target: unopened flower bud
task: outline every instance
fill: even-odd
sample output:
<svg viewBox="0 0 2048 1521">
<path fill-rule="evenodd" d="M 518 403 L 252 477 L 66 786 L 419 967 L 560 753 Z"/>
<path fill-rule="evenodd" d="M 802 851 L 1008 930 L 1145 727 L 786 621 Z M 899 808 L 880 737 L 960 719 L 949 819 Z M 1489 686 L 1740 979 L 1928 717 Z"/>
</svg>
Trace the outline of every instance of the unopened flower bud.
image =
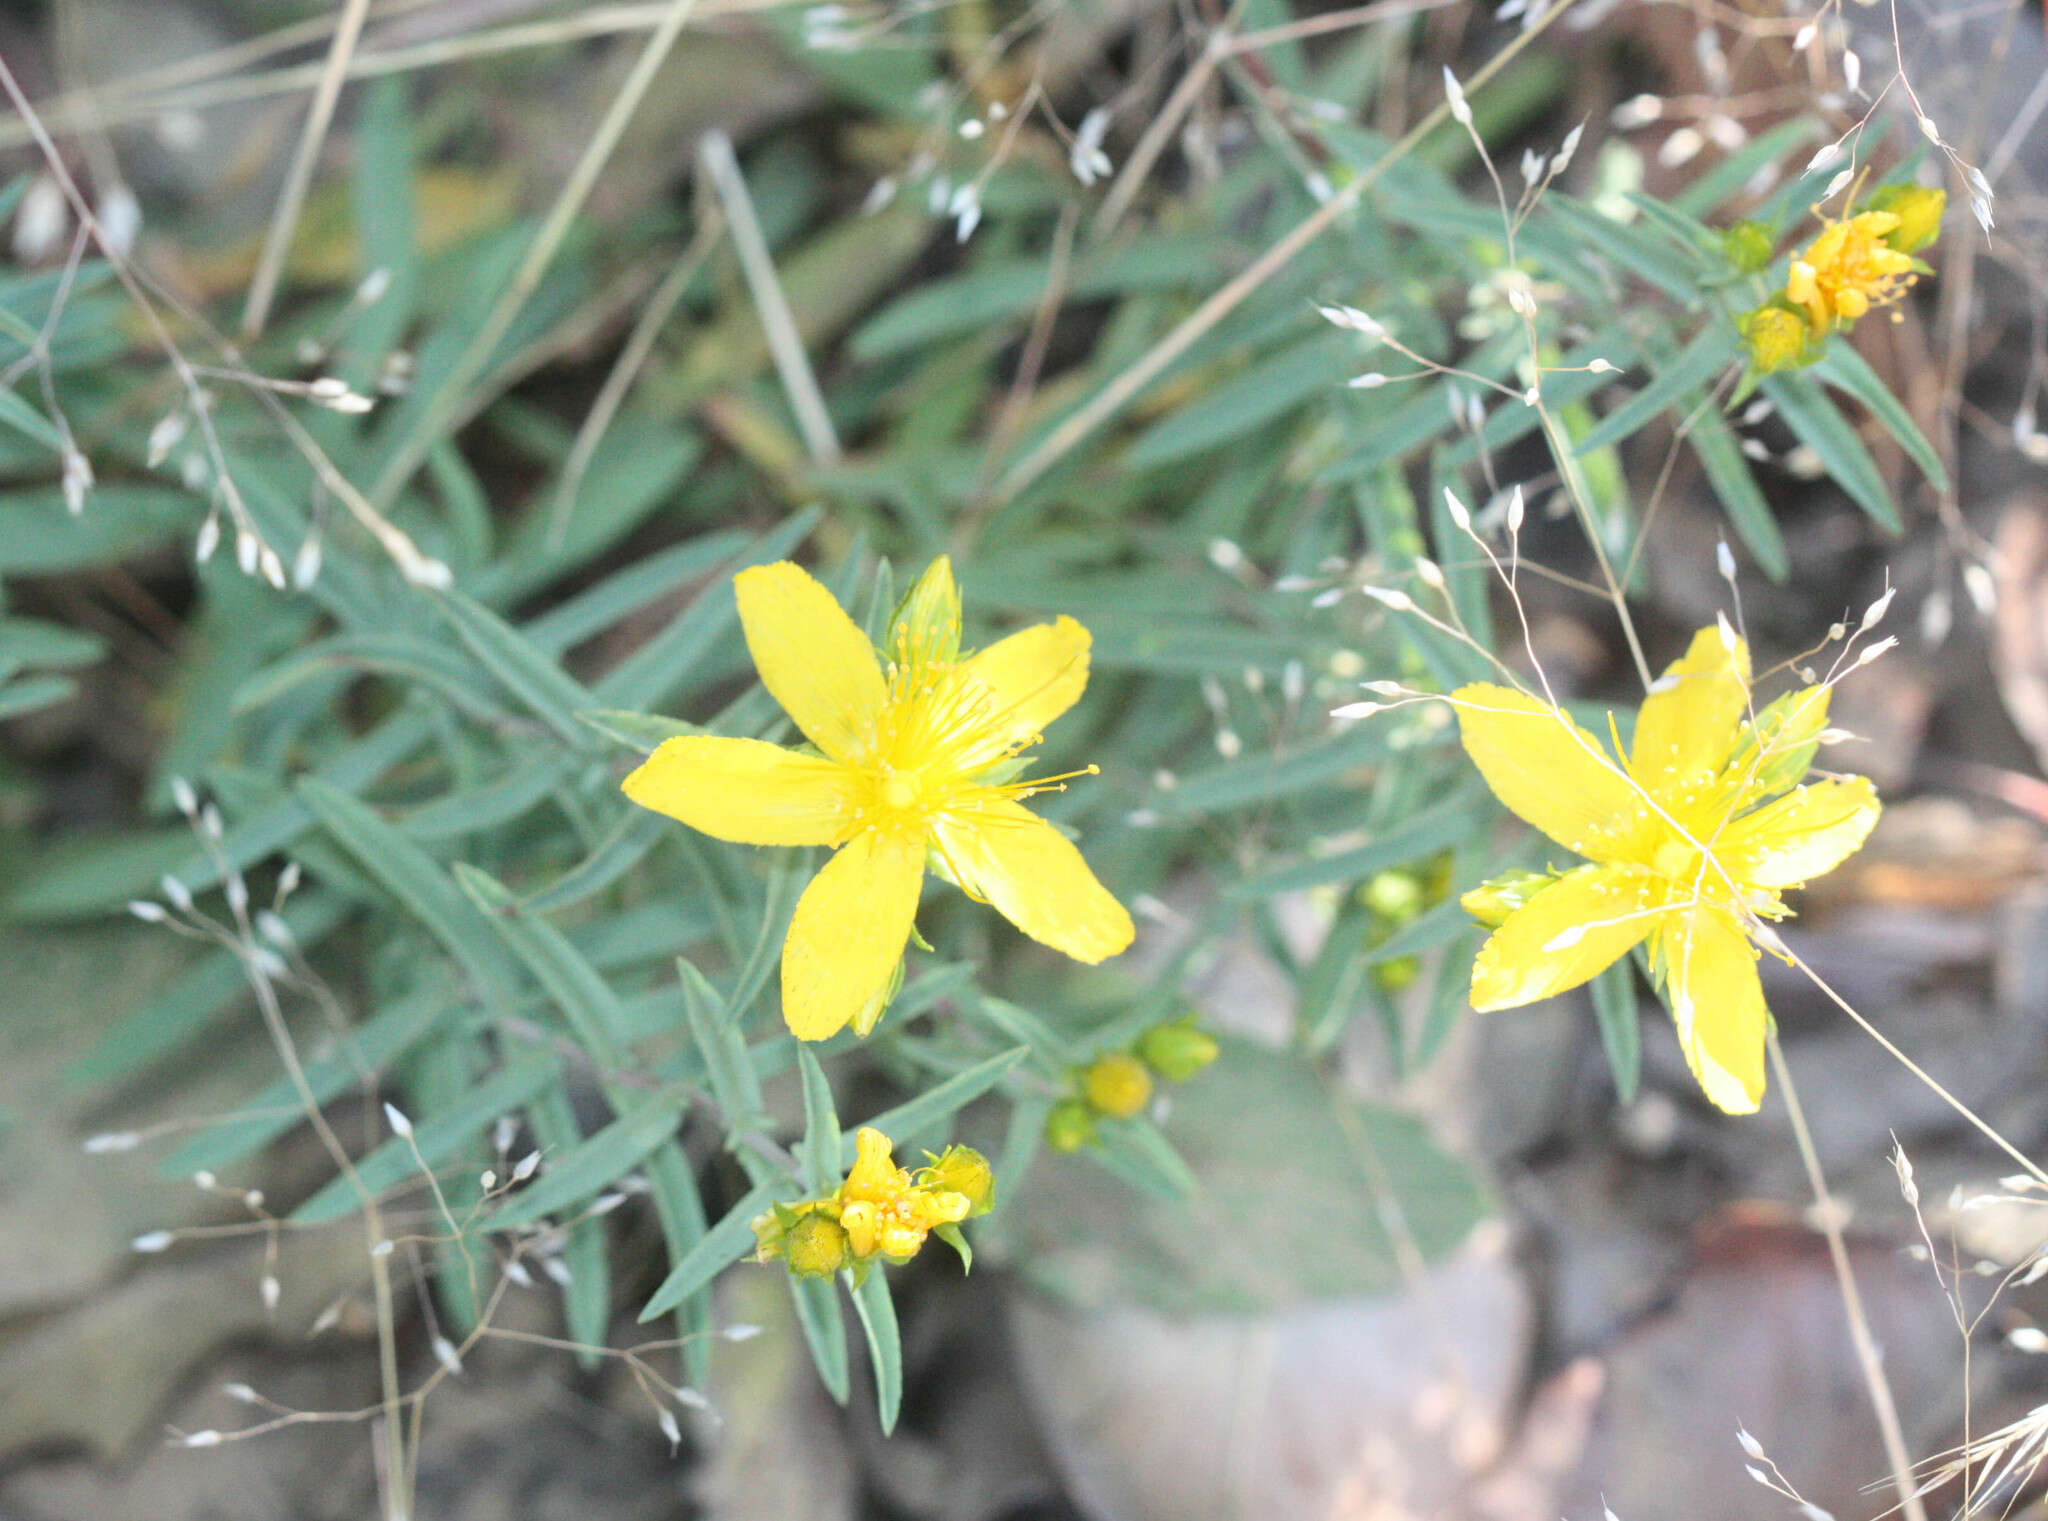
<svg viewBox="0 0 2048 1521">
<path fill-rule="evenodd" d="M 1047 1144 L 1056 1152 L 1073 1153 L 1093 1144 L 1096 1138 L 1096 1129 L 1093 1117 L 1087 1105 L 1078 1100 L 1066 1100 L 1054 1106 L 1047 1116 L 1044 1133 Z"/>
<path fill-rule="evenodd" d="M 1153 1085 L 1151 1076 L 1143 1063 L 1127 1052 L 1111 1052 L 1099 1057 L 1084 1070 L 1081 1081 L 1082 1091 L 1089 1104 L 1100 1113 L 1118 1118 L 1129 1118 L 1139 1113 L 1150 1099 Z"/>
<path fill-rule="evenodd" d="M 1140 1039 L 1137 1049 L 1143 1060 L 1164 1079 L 1174 1082 L 1186 1081 L 1214 1062 L 1219 1054 L 1218 1043 L 1212 1035 L 1198 1028 L 1191 1017 L 1155 1027 Z"/>
</svg>

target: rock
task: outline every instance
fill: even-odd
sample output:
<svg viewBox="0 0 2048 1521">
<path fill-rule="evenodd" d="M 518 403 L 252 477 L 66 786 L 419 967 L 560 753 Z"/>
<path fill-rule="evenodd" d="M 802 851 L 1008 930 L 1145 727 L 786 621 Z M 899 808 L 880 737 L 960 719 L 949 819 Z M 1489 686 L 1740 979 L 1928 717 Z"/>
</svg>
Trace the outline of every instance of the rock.
<svg viewBox="0 0 2048 1521">
<path fill-rule="evenodd" d="M 1506 1447 L 1532 1326 L 1528 1295 L 1507 1258 L 1505 1231 L 1486 1227 L 1463 1252 L 1420 1277 L 1409 1291 L 1380 1298 L 1317 1301 L 1263 1315 L 1175 1317 L 1124 1303 L 1081 1312 L 1020 1295 L 1011 1305 L 1011 1326 L 1027 1392 L 1071 1493 L 1094 1521 L 1190 1521 L 1257 1516 L 1263 1521 L 1444 1515 Z"/>
</svg>

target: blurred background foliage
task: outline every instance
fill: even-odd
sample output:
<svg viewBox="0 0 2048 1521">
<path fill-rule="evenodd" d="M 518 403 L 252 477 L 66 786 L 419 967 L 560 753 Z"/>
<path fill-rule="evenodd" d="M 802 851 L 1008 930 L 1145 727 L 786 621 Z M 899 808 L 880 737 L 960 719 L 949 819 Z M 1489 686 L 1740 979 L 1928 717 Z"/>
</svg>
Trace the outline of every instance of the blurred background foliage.
<svg viewBox="0 0 2048 1521">
<path fill-rule="evenodd" d="M 504 297 L 572 162 L 664 7 L 600 46 L 606 7 L 533 6 L 432 31 L 436 6 L 375 5 L 362 56 L 402 60 L 347 91 L 285 262 L 285 297 L 260 335 L 231 337 L 300 114 L 271 104 L 289 65 L 318 72 L 323 36 L 206 74 L 163 65 L 329 9 L 193 5 L 145 42 L 96 6 L 56 6 L 52 44 L 95 104 L 35 90 L 97 205 L 132 182 L 145 214 L 134 265 L 195 380 L 188 385 L 99 248 L 20 231 L 54 186 L 31 157 L 6 189 L 17 255 L 0 286 L 0 717 L 9 719 L 1 886 L 12 937 L 80 935 L 134 901 L 198 904 L 223 930 L 94 1024 L 63 1073 L 84 1109 L 267 1044 L 249 980 L 272 986 L 363 1184 L 417 1227 L 405 1252 L 451 1336 L 473 1329 L 505 1263 L 545 1265 L 562 1288 L 568 1337 L 596 1348 L 635 1315 L 674 1317 L 686 1384 L 706 1377 L 717 1276 L 752 1247 L 751 1217 L 850 1161 L 854 1124 L 883 1127 L 906 1155 L 964 1138 L 996 1162 L 1000 1208 L 971 1230 L 978 1257 L 1066 1303 L 1234 1313 L 1391 1290 L 1461 1243 L 1491 1208 L 1486 1184 L 1412 1098 L 1461 1020 L 1475 930 L 1455 897 L 1520 850 L 1432 707 L 1333 724 L 1367 679 L 1444 688 L 1488 673 L 1481 653 L 1360 593 L 1402 588 L 1492 647 L 1500 611 L 1488 566 L 1450 527 L 1447 491 L 1497 532 L 1514 483 L 1527 492 L 1526 572 L 1646 586 L 1649 529 L 1673 477 L 1703 479 L 1751 576 L 1783 582 L 1795 564 L 1759 462 L 1803 450 L 1863 514 L 1865 544 L 1902 524 L 1899 495 L 1948 486 L 1943 460 L 1883 378 L 1844 343 L 1817 370 L 1764 381 L 1765 411 L 1723 412 L 1742 360 L 1731 312 L 1752 301 L 1719 236 L 1740 215 L 1798 241 L 1834 166 L 1807 167 L 1841 124 L 1787 109 L 1651 193 L 1641 152 L 1578 114 L 1634 93 L 1628 34 L 1423 5 L 1357 17 L 1244 0 L 1197 28 L 1139 22 L 1133 7 L 701 7 L 556 253 L 513 306 Z M 870 1039 L 836 1038 L 802 1071 L 771 987 L 803 860 L 708 840 L 627 805 L 618 778 L 670 733 L 787 736 L 738 636 L 731 574 L 783 556 L 810 563 L 871 631 L 938 553 L 959 565 L 973 645 L 1062 612 L 1095 635 L 1089 693 L 1047 738 L 1046 769 L 1102 768 L 1046 805 L 1141 922 L 1138 948 L 1095 970 L 1065 964 L 959 898 L 933 897 L 900 995 Z M 145 1150 L 161 1174 L 267 1187 L 266 1211 L 301 1226 L 355 1211 L 349 1180 L 306 1166 L 273 1180 L 304 1119 L 291 1080 L 237 1056 L 247 1085 Z M 1192 1010 L 1227 1037 L 1216 1065 L 1068 1156 L 1045 1152 L 1045 1120 L 1084 1063 Z M 826 1389 L 845 1403 L 864 1346 L 885 1429 L 903 1401 L 901 1333 L 883 1274 L 850 1301 L 829 1285 L 795 1285 L 791 1314 Z M 1440 107 L 1439 67 L 1465 75 L 1508 50 L 1470 100 L 1508 191 Z M 780 355 L 733 223 L 756 221 L 801 359 Z M 1632 997 L 1607 990 L 1598 1013 L 1617 1084 L 1633 1094 L 1642 1057 Z M 334 488 L 338 475 L 450 575 L 407 574 Z M 1251 1008 L 1203 991 L 1249 945 L 1282 988 Z M 1421 364 L 1318 313 L 1364 309 Z M 534 1148 L 546 1158 L 515 1191 L 477 1189 Z M 1915 174 L 1877 128 L 1861 149 L 1882 174 Z M 339 411 L 302 387 L 329 377 L 374 406 Z M 1330 229 L 1269 264 L 1291 230 L 1322 215 Z M 1572 55 L 1613 55 L 1589 99 Z"/>
</svg>

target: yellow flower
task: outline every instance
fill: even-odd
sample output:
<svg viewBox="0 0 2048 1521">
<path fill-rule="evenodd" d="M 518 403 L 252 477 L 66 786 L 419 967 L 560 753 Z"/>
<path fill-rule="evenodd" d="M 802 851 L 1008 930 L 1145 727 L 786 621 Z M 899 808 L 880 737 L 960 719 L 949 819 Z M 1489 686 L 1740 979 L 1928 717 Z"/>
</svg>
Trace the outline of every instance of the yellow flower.
<svg viewBox="0 0 2048 1521">
<path fill-rule="evenodd" d="M 748 569 L 734 578 L 741 623 L 761 680 L 819 754 L 741 738 L 690 736 L 667 740 L 622 784 L 630 799 L 718 838 L 748 844 L 836 847 L 796 906 L 784 949 L 781 984 L 785 1020 L 801 1040 L 827 1039 L 850 1022 L 864 1035 L 883 1011 L 911 931 L 929 855 L 949 879 L 1039 941 L 1090 964 L 1122 951 L 1133 940 L 1133 923 L 1064 836 L 1021 806 L 1021 799 L 1060 781 L 1008 779 L 1043 727 L 1079 699 L 1088 677 L 1089 634 L 1070 617 L 1027 628 L 966 659 L 958 658 L 959 604 L 949 563 L 941 557 L 908 597 L 887 641 L 888 665 L 822 584 L 789 561 Z"/>
<path fill-rule="evenodd" d="M 1886 211 L 1868 211 L 1830 223 L 1806 250 L 1792 260 L 1785 290 L 1786 299 L 1806 312 L 1809 328 L 1816 338 L 1863 316 L 1873 307 L 1897 300 L 1913 280 L 1913 259 L 1886 242 L 1900 227 L 1899 215 Z"/>
<path fill-rule="evenodd" d="M 1820 357 L 1822 349 L 1813 343 L 1806 320 L 1796 311 L 1787 306 L 1774 304 L 1761 307 L 1744 315 L 1739 321 L 1739 328 L 1754 368 L 1759 374 L 1770 374 L 1802 366 Z"/>
<path fill-rule="evenodd" d="M 973 1201 L 967 1195 L 914 1179 L 911 1173 L 893 1163 L 892 1142 L 882 1132 L 864 1126 L 856 1134 L 856 1162 L 838 1192 L 839 1217 L 856 1260 L 879 1254 L 895 1261 L 905 1261 L 920 1249 L 931 1230 L 963 1221 L 973 1212 Z"/>
<path fill-rule="evenodd" d="M 777 1205 L 751 1223 L 758 1241 L 757 1260 L 784 1259 L 792 1275 L 819 1278 L 850 1267 L 859 1278 L 876 1256 L 901 1263 L 916 1254 L 933 1231 L 941 1234 L 966 1255 L 965 1243 L 954 1226 L 993 1207 L 993 1175 L 985 1158 L 971 1148 L 956 1145 L 915 1174 L 894 1164 L 892 1141 L 880 1131 L 865 1126 L 856 1132 L 856 1159 L 846 1178 L 831 1195 L 790 1205 Z"/>
<path fill-rule="evenodd" d="M 1655 686 L 1639 712 L 1631 752 L 1621 760 L 1551 704 L 1507 687 L 1470 684 L 1452 695 L 1466 749 L 1501 803 L 1556 842 L 1590 861 L 1527 894 L 1525 876 L 1501 902 L 1513 904 L 1475 959 L 1470 997 L 1475 1010 L 1526 1004 L 1583 984 L 1647 938 L 1652 972 L 1665 995 L 1689 1064 L 1709 1099 L 1728 1113 L 1754 1112 L 1763 1092 L 1767 1014 L 1755 965 L 1760 921 L 1789 913 L 1779 894 L 1830 870 L 1861 845 L 1880 812 L 1868 779 L 1844 776 L 1801 785 L 1826 720 L 1828 687 L 1803 687 L 1752 715 L 1748 653 L 1726 627 L 1705 629 Z"/>
</svg>

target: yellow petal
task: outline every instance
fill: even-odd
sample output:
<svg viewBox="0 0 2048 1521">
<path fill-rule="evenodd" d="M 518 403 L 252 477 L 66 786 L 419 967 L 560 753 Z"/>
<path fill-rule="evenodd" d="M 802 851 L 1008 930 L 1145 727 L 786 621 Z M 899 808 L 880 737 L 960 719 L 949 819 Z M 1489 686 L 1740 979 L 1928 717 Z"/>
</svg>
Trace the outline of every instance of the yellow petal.
<svg viewBox="0 0 2048 1521">
<path fill-rule="evenodd" d="M 1513 912 L 1483 945 L 1474 963 L 1470 999 L 1473 1009 L 1483 1011 L 1523 1005 L 1581 985 L 1605 969 L 1650 933 L 1657 920 L 1641 911 L 1636 897 L 1642 875 L 1624 866 L 1586 866 L 1567 873 Z"/>
<path fill-rule="evenodd" d="M 1704 906 L 1674 916 L 1659 928 L 1659 950 L 1678 1036 L 1690 1067 L 1710 1101 L 1726 1113 L 1754 1113 L 1763 1095 L 1767 1015 L 1757 971 L 1755 948 L 1735 920 L 1723 910 Z"/>
<path fill-rule="evenodd" d="M 1695 790 L 1725 763 L 1738 738 L 1740 724 L 1748 715 L 1750 668 L 1746 645 L 1740 638 L 1724 639 L 1719 627 L 1707 627 L 1696 633 L 1686 655 L 1667 669 L 1643 703 L 1636 724 L 1629 773 L 1663 803 Z"/>
<path fill-rule="evenodd" d="M 1594 737 L 1546 702 L 1510 688 L 1473 683 L 1451 694 L 1464 746 L 1496 797 L 1511 811 L 1561 845 L 1580 854 L 1603 859 L 1629 832 L 1641 803 L 1640 794 Z"/>
<path fill-rule="evenodd" d="M 872 645 L 824 586 L 795 564 L 785 561 L 740 571 L 733 585 L 746 640 L 762 682 L 812 743 L 833 759 L 858 759 L 887 694 L 884 679 Z"/>
<path fill-rule="evenodd" d="M 997 727 L 1006 745 L 1019 745 L 1033 738 L 1077 701 L 1085 688 L 1089 673 L 1090 633 L 1073 618 L 1062 616 L 1052 623 L 1031 626 L 996 642 L 964 663 L 964 670 L 995 694 L 998 712 Z"/>
<path fill-rule="evenodd" d="M 836 843 L 849 827 L 855 804 L 853 774 L 837 763 L 756 740 L 708 736 L 686 736 L 667 740 L 621 784 L 624 792 L 635 803 L 678 820 L 716 838 L 746 844 L 796 846 Z"/>
<path fill-rule="evenodd" d="M 917 906 L 927 844 L 915 832 L 872 829 L 863 830 L 837 852 L 805 890 L 796 907 L 785 944 L 781 972 L 784 1019 L 792 1032 L 801 1040 L 825 1040 L 842 1028 L 888 985 L 903 954 Z"/>
<path fill-rule="evenodd" d="M 1728 824 L 1713 852 L 1735 882 L 1775 889 L 1794 888 L 1833 869 L 1863 844 L 1882 810 L 1872 783 L 1864 777 L 1825 780 L 1798 788 L 1770 804 Z"/>
<path fill-rule="evenodd" d="M 1048 824 L 1006 797 L 989 793 L 944 814 L 935 824 L 938 847 L 960 886 L 972 896 L 985 900 L 1025 934 L 1078 960 L 1093 964 L 1126 949 L 1134 937 L 1134 925 L 1122 905 L 1098 882 L 1074 845 Z"/>
</svg>

